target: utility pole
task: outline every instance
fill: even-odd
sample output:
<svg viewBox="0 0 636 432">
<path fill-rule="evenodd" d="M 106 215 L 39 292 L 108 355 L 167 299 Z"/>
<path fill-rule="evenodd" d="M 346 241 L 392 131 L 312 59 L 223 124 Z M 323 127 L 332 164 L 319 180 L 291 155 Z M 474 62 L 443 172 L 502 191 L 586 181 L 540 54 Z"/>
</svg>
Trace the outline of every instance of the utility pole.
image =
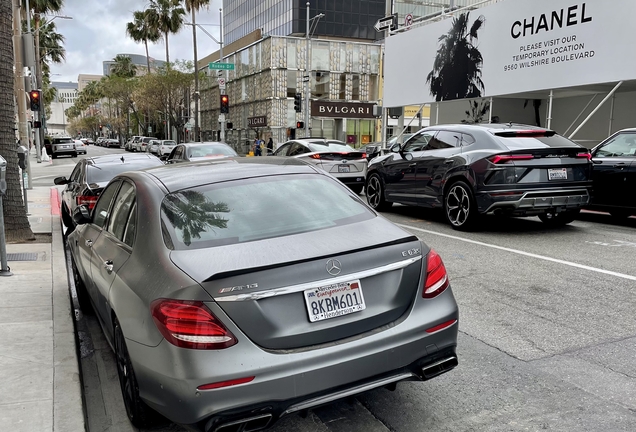
<svg viewBox="0 0 636 432">
<path fill-rule="evenodd" d="M 310 89 L 311 81 L 311 53 L 310 30 L 310 3 L 308 0 L 306 3 L 306 54 L 307 58 L 306 63 L 306 70 L 304 80 L 306 81 L 305 90 L 305 114 L 304 118 L 305 128 L 305 137 L 310 137 L 310 100 L 311 94 Z"/>
<path fill-rule="evenodd" d="M 220 57 L 219 62 L 223 64 L 223 54 L 224 36 L 224 32 L 223 11 L 220 7 L 220 44 L 219 42 L 220 48 Z M 220 142 L 225 142 L 225 114 L 220 114 L 221 124 Z M 219 86 L 219 90 L 221 95 L 225 95 L 225 89 L 221 89 L 221 86 Z M 226 72 L 221 71 L 218 75 L 219 77 L 226 74 Z"/>
<path fill-rule="evenodd" d="M 382 111 L 382 124 L 381 133 L 382 135 L 381 140 L 383 149 L 386 149 L 387 138 L 388 120 L 388 108 L 386 107 L 385 100 L 386 96 L 383 90 Z M 383 87 L 387 87 L 384 84 L 384 72 L 386 67 L 385 58 L 385 53 L 386 41 L 390 34 L 390 27 L 385 30 L 385 40 L 382 46 L 382 75 Z M 385 16 L 391 16 L 393 13 L 393 0 L 386 0 Z"/>
</svg>

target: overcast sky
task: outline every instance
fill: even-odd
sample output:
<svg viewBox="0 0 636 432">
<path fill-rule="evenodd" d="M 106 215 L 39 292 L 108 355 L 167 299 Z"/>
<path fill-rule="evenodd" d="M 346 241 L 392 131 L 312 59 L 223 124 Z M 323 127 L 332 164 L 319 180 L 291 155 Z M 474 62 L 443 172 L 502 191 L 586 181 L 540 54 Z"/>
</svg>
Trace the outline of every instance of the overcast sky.
<svg viewBox="0 0 636 432">
<path fill-rule="evenodd" d="M 131 21 L 134 10 L 144 10 L 148 5 L 148 1 L 142 0 L 64 0 L 64 10 L 59 14 L 72 17 L 72 20 L 56 19 L 57 31 L 65 36 L 66 62 L 60 65 L 52 65 L 52 81 L 77 81 L 78 74 L 103 74 L 102 61 L 113 59 L 118 54 L 136 54 L 145 55 L 144 43 L 137 44 L 126 35 L 126 24 Z M 170 60 L 193 60 L 192 33 L 191 26 L 184 26 L 180 33 L 169 37 Z M 206 30 L 219 40 L 219 9 L 222 5 L 222 0 L 210 0 L 210 11 L 204 10 L 197 14 L 197 23 L 206 24 L 216 24 L 216 26 L 205 26 Z M 199 29 L 197 33 L 199 59 L 218 50 L 218 45 Z M 165 44 L 161 41 L 156 44 L 149 44 L 150 57 L 160 60 L 165 60 Z M 191 21 L 188 13 L 186 20 Z"/>
</svg>

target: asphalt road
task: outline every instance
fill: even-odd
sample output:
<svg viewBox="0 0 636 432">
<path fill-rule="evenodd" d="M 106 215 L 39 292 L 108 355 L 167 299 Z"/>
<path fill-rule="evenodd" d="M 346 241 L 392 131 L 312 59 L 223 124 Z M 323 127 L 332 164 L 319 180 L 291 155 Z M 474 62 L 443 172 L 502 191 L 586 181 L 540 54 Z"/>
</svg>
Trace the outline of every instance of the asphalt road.
<svg viewBox="0 0 636 432">
<path fill-rule="evenodd" d="M 415 234 L 439 252 L 446 264 L 454 292 L 460 306 L 459 368 L 426 383 L 402 382 L 394 392 L 382 389 L 311 411 L 306 418 L 294 415 L 282 420 L 271 430 L 275 432 L 300 432 L 537 431 L 635 431 L 636 425 L 636 218 L 617 224 L 607 214 L 586 212 L 570 226 L 547 230 L 538 218 L 520 219 L 485 218 L 482 231 L 474 233 L 457 233 L 444 223 L 440 213 L 397 205 L 384 216 Z M 113 356 L 95 319 L 80 315 L 79 322 L 85 395 L 90 431 L 132 431 L 122 403 Z M 75 160 L 58 158 L 49 166 L 38 167 L 33 179 L 38 184 L 51 184 L 55 175 L 69 175 Z M 158 431 L 182 431 L 180 427 L 165 422 L 152 430 Z M 118 150 L 89 147 L 89 155 L 118 152 Z"/>
</svg>

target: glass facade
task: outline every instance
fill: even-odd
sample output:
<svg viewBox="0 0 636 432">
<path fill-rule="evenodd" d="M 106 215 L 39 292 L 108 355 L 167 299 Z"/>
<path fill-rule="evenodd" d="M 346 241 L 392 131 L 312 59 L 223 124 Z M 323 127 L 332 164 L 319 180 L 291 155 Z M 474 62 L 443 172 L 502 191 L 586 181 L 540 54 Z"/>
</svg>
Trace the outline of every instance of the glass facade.
<svg viewBox="0 0 636 432">
<path fill-rule="evenodd" d="M 265 35 L 304 35 L 306 31 L 306 0 L 223 0 L 224 26 L 224 39 L 225 45 L 231 43 L 252 32 L 257 29 L 261 29 Z M 384 16 L 386 0 L 312 0 L 310 8 L 311 17 L 321 14 L 325 14 L 318 22 L 312 36 L 317 37 L 323 36 L 360 39 L 373 41 L 383 36 L 375 31 L 374 25 L 378 19 Z"/>
<path fill-rule="evenodd" d="M 378 100 L 380 45 L 371 43 L 313 39 L 308 53 L 306 39 L 291 37 L 268 37 L 226 57 L 223 62 L 235 63 L 235 70 L 227 72 L 227 83 L 226 92 L 230 98 L 230 113 L 225 117 L 233 126 L 226 134 L 226 141 L 242 153 L 247 151 L 256 137 L 267 140 L 271 136 L 277 145 L 288 140 L 298 121 L 304 121 L 304 113 L 295 113 L 293 99 L 295 93 L 304 93 L 304 78 L 308 56 L 311 60 L 308 82 L 312 100 L 351 102 L 374 102 Z M 376 126 L 375 120 L 356 119 L 312 118 L 312 135 L 343 140 L 357 146 L 363 145 L 371 140 Z M 220 93 L 215 73 L 211 73 L 201 84 L 201 125 L 204 139 L 213 140 L 218 138 Z M 248 118 L 267 116 L 267 128 L 248 128 Z M 303 130 L 297 130 L 298 137 L 302 136 Z"/>
<path fill-rule="evenodd" d="M 414 19 L 419 18 L 440 12 L 444 8 L 449 9 L 451 6 L 460 7 L 470 6 L 483 0 L 437 0 L 433 2 L 426 0 L 394 0 L 394 10 L 398 15 L 398 21 L 400 26 L 404 25 L 404 20 L 407 14 L 412 14 Z"/>
</svg>

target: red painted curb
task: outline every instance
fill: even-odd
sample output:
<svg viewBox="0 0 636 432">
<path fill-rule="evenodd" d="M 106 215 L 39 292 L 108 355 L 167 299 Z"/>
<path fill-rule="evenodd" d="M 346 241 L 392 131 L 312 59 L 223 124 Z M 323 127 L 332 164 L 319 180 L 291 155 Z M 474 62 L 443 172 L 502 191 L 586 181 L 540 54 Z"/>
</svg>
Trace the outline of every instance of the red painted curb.
<svg viewBox="0 0 636 432">
<path fill-rule="evenodd" d="M 51 214 L 51 215 L 58 216 L 60 216 L 60 199 L 59 192 L 57 188 L 51 187 L 50 192 Z"/>
</svg>

